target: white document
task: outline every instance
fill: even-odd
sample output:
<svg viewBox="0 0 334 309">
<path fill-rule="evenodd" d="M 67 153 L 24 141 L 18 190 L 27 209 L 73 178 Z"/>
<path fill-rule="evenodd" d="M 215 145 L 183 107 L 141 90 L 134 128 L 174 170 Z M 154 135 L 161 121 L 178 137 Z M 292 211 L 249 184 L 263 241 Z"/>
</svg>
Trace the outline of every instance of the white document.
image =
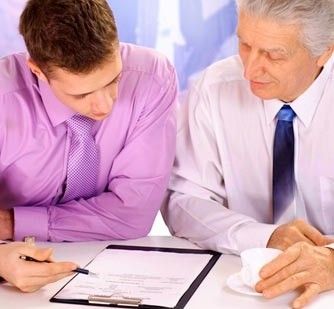
<svg viewBox="0 0 334 309">
<path fill-rule="evenodd" d="M 79 274 L 60 291 L 55 297 L 57 299 L 76 299 L 87 300 L 89 295 L 99 295 L 117 297 L 125 297 L 138 298 L 142 299 L 142 304 L 170 307 L 174 307 L 195 279 L 213 256 L 209 254 L 198 254 L 151 251 L 128 250 L 112 249 L 104 249 L 86 268 L 95 273 L 99 274 L 98 278 L 85 275 Z"/>
</svg>

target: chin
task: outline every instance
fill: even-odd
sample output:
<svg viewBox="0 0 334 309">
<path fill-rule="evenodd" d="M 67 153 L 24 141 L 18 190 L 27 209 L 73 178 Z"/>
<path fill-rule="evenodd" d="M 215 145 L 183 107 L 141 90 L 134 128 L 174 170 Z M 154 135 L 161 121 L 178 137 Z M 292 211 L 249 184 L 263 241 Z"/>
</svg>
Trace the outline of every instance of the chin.
<svg viewBox="0 0 334 309">
<path fill-rule="evenodd" d="M 278 97 L 274 95 L 275 94 L 269 92 L 251 89 L 252 92 L 255 96 L 261 98 L 259 99 L 268 100 L 275 99 Z"/>
</svg>

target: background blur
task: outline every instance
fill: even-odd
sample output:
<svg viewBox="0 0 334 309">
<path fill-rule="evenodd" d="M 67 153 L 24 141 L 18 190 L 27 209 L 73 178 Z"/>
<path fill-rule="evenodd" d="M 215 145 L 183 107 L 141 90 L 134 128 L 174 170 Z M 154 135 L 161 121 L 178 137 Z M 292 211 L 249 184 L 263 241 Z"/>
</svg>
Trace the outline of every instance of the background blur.
<svg viewBox="0 0 334 309">
<path fill-rule="evenodd" d="M 235 34 L 236 23 L 235 0 L 108 0 L 114 13 L 117 22 L 120 40 L 124 42 L 129 42 L 154 48 L 165 54 L 176 67 L 178 74 L 180 90 L 184 90 L 192 79 L 204 68 L 216 61 L 236 53 L 237 47 L 237 42 Z M 12 53 L 24 50 L 24 44 L 18 32 L 18 22 L 20 14 L 27 0 L 0 1 L 0 57 Z M 152 230 L 150 235 L 168 235 L 168 231 L 159 215 Z"/>
</svg>

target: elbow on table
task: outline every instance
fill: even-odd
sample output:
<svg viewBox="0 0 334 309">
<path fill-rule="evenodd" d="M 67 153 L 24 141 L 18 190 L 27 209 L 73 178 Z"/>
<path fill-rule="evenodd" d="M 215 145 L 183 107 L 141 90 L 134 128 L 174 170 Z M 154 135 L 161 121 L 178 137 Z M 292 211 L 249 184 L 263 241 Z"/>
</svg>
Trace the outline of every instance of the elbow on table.
<svg viewBox="0 0 334 309">
<path fill-rule="evenodd" d="M 154 219 L 153 221 L 147 219 L 149 218 L 139 218 L 141 219 L 136 218 L 136 219 L 129 220 L 126 222 L 124 222 L 124 228 L 122 228 L 118 231 L 119 239 L 125 240 L 128 239 L 133 239 L 145 237 L 148 235 L 152 227 Z"/>
</svg>

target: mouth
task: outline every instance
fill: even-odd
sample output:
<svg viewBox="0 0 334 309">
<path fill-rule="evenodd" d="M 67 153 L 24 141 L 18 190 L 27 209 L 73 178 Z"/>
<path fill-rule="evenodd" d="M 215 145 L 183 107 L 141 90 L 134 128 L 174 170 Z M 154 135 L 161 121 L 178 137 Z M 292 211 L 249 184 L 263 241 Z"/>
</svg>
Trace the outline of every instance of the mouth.
<svg viewBox="0 0 334 309">
<path fill-rule="evenodd" d="M 251 80 L 250 82 L 255 85 L 266 85 L 270 83 L 271 82 L 265 81 L 257 81 Z"/>
<path fill-rule="evenodd" d="M 94 118 L 96 120 L 100 120 L 105 118 L 110 115 L 108 114 L 110 113 L 101 113 L 97 114 L 91 114 L 91 118 Z"/>
<path fill-rule="evenodd" d="M 271 85 L 271 82 L 265 81 L 266 82 L 260 81 L 255 81 L 251 80 L 250 83 L 251 87 L 254 88 L 263 88 L 269 85 L 270 83 Z"/>
</svg>

